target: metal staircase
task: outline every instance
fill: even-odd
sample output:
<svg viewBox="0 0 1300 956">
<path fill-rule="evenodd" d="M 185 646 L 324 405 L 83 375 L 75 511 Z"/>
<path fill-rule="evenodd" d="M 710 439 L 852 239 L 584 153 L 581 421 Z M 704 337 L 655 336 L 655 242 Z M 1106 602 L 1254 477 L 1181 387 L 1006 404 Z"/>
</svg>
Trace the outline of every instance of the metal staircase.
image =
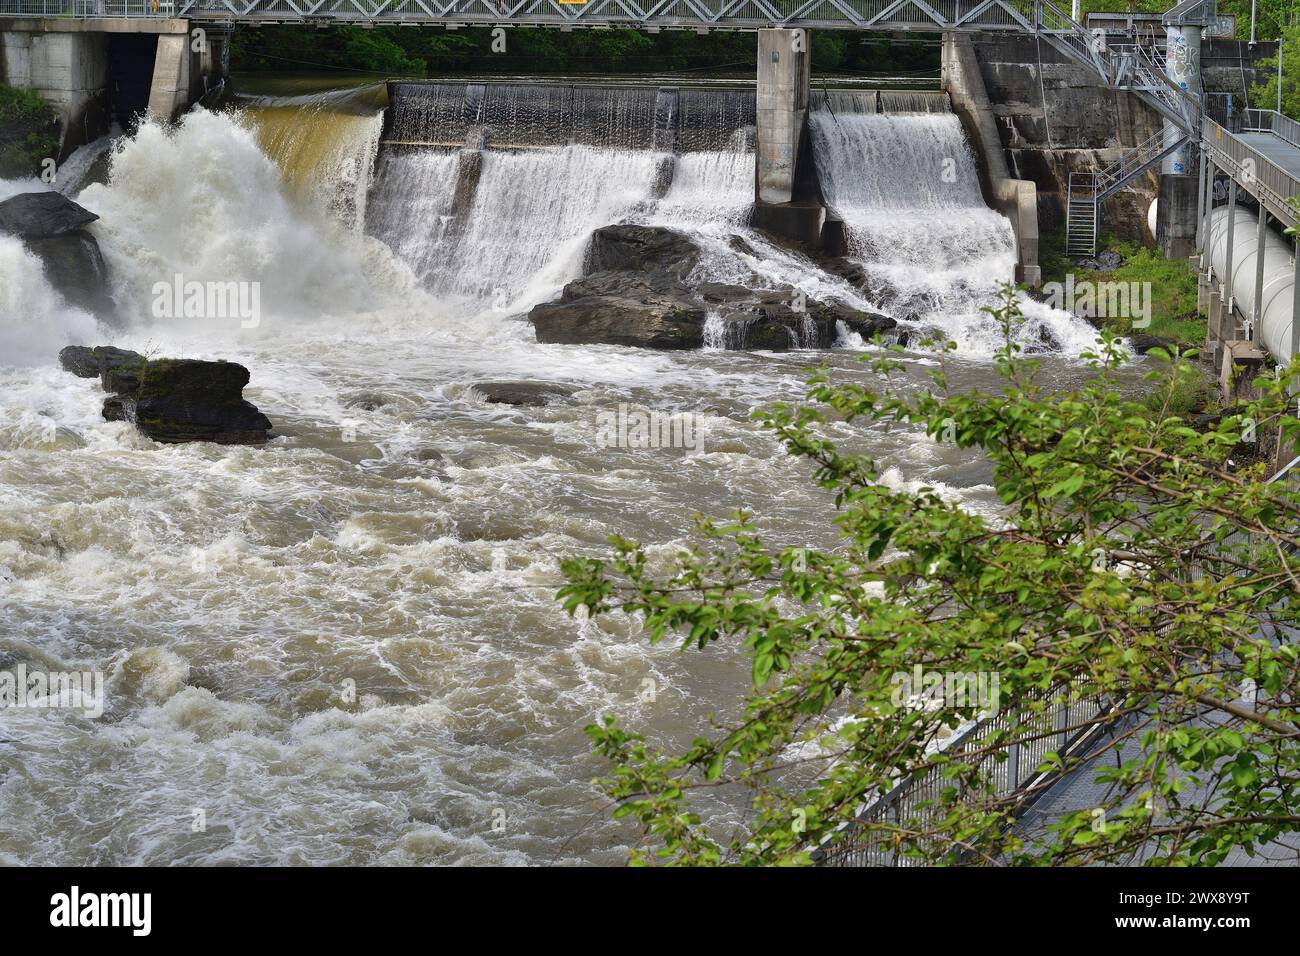
<svg viewBox="0 0 1300 956">
<path fill-rule="evenodd" d="M 1096 185 L 1097 174 L 1089 172 L 1072 172 L 1068 175 L 1066 253 L 1068 258 L 1095 256 L 1096 250 L 1099 202 Z"/>
<path fill-rule="evenodd" d="M 1040 34 L 1048 43 L 1068 57 L 1096 71 L 1108 85 L 1133 92 L 1170 122 L 1178 135 L 1166 136 L 1164 130 L 1121 155 L 1119 159 L 1098 172 L 1071 172 L 1068 183 L 1066 237 L 1068 257 L 1096 255 L 1100 202 L 1178 149 L 1198 139 L 1201 99 L 1172 82 L 1150 51 L 1130 35 L 1115 44 L 1103 33 L 1086 30 L 1048 0 L 1042 0 L 1039 9 Z M 1162 22 L 1167 26 L 1204 26 L 1214 22 L 1217 12 L 1217 0 L 1184 0 L 1166 13 Z"/>
<path fill-rule="evenodd" d="M 1101 203 L 1184 144 L 1188 138 L 1183 136 L 1166 143 L 1164 131 L 1160 131 L 1136 147 L 1128 150 L 1116 161 L 1097 172 L 1070 172 L 1067 199 L 1067 256 L 1095 256 Z"/>
</svg>

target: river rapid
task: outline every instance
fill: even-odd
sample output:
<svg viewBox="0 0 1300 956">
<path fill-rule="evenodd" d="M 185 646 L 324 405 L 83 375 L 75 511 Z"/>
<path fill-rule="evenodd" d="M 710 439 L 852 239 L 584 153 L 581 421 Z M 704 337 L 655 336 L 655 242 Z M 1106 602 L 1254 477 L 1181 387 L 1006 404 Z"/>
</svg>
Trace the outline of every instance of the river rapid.
<svg viewBox="0 0 1300 956">
<path fill-rule="evenodd" d="M 956 387 L 992 386 L 993 329 L 977 309 L 1012 267 L 1009 225 L 983 206 L 966 152 L 958 189 L 939 196 L 908 192 L 919 173 L 890 160 L 889 150 L 956 150 L 961 130 L 952 116 L 817 118 L 814 127 L 836 201 L 848 211 L 855 253 L 892 292 L 876 303 L 743 226 L 754 166 L 746 144 L 685 154 L 671 190 L 655 198 L 651 152 L 574 145 L 488 156 L 470 224 L 453 240 L 436 229 L 454 153 L 376 155 L 383 119 L 373 110 L 332 110 L 320 96 L 247 104 L 239 113 L 193 112 L 173 131 L 149 123 L 116 145 L 109 182 L 87 186 L 76 198 L 102 218 L 92 228 L 112 272 L 120 326 L 112 330 L 65 306 L 17 240 L 0 236 L 0 666 L 103 671 L 109 683 L 104 717 L 21 709 L 0 710 L 0 862 L 79 864 L 620 864 L 638 834 L 611 819 L 590 779 L 603 772 L 581 728 L 609 711 L 664 745 L 689 741 L 714 716 L 736 712 L 749 672 L 739 648 L 650 647 L 629 619 L 571 620 L 554 600 L 561 557 L 605 554 L 610 533 L 639 538 L 665 559 L 690 540 L 692 513 L 750 508 L 776 544 L 831 545 L 830 501 L 749 415 L 765 403 L 800 399 L 810 366 L 826 362 L 845 378 L 864 377 L 861 343 L 822 353 L 675 352 L 537 344 L 522 314 L 576 275 L 592 228 L 631 219 L 686 227 L 706 249 L 709 278 L 764 276 L 859 305 L 904 308 L 960 341 L 949 375 Z M 61 345 L 110 343 L 155 355 L 231 359 L 251 369 L 246 396 L 274 421 L 276 437 L 264 447 L 153 444 L 127 424 L 102 421 L 100 386 L 57 369 Z M 997 513 L 985 462 L 914 432 L 837 426 L 841 440 L 878 456 L 889 484 L 932 486 L 978 512 Z M 151 286 L 173 277 L 260 281 L 262 321 L 153 319 Z M 621 405 L 696 417 L 703 450 L 599 447 L 597 421 Z M 1074 318 L 1036 306 L 1026 340 L 1058 343 L 1042 360 L 1060 384 L 1083 380 L 1091 330 Z M 471 385 L 509 378 L 571 385 L 571 399 L 536 408 L 486 404 Z M 926 388 L 934 355 L 908 352 L 906 388 Z M 895 181 L 866 189 L 850 173 L 863 161 L 898 172 Z M 744 812 L 723 799 L 715 809 L 722 832 Z M 45 186 L 7 181 L 0 196 Z"/>
</svg>

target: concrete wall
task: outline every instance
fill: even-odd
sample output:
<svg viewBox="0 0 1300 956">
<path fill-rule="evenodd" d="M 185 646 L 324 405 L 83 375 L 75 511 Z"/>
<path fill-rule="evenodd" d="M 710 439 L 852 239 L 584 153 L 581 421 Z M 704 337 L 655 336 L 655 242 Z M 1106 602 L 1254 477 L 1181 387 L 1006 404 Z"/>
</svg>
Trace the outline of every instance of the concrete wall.
<svg viewBox="0 0 1300 956">
<path fill-rule="evenodd" d="M 98 136 L 107 123 L 108 46 L 107 35 L 92 33 L 39 33 L 8 31 L 0 34 L 0 47 L 3 51 L 3 79 L 7 85 L 32 89 L 53 106 L 60 118 L 63 135 L 62 155 Z"/>
<path fill-rule="evenodd" d="M 755 201 L 751 216 L 751 224 L 777 238 L 820 248 L 825 246 L 823 232 L 826 216 L 818 185 L 807 124 L 810 82 L 810 36 L 807 30 L 765 29 L 758 31 L 756 121 Z"/>
<path fill-rule="evenodd" d="M 1060 54 L 1048 45 L 1026 35 L 983 34 L 974 38 L 976 56 L 1012 177 L 1032 180 L 1037 187 L 1040 227 L 1063 228 L 1065 217 L 1064 197 L 1070 172 L 1095 170 L 1116 160 L 1126 147 L 1134 146 L 1162 130 L 1162 117 L 1135 95 L 1106 87 L 1095 73 Z M 1255 61 L 1275 53 L 1275 44 L 1258 43 L 1252 52 L 1244 42 L 1217 40 L 1202 44 L 1203 83 L 1207 92 L 1241 91 L 1264 78 Z M 1146 173 L 1101 206 L 1102 229 L 1125 238 L 1155 241 L 1146 224 L 1147 211 L 1160 187 L 1158 169 Z"/>
<path fill-rule="evenodd" d="M 1275 56 L 1277 44 L 1273 41 L 1257 43 L 1252 50 L 1246 41 L 1228 40 L 1205 40 L 1202 44 L 1202 80 L 1207 91 L 1222 93 L 1231 92 L 1236 100 L 1241 100 L 1254 85 L 1264 83 L 1273 75 L 1273 71 L 1256 65 L 1262 58 Z M 1252 104 L 1272 108 L 1273 104 Z"/>
<path fill-rule="evenodd" d="M 1095 170 L 1119 158 L 1126 147 L 1131 147 L 1160 132 L 1162 117 L 1133 94 L 1106 87 L 1099 76 L 1030 36 L 978 35 L 973 44 L 1011 175 L 1036 183 L 1040 226 L 1044 228 L 1064 228 L 1069 172 Z M 1101 215 L 1104 229 L 1126 238 L 1151 239 L 1146 226 L 1146 212 L 1159 187 L 1155 171 L 1143 176 L 1103 204 Z"/>
<path fill-rule="evenodd" d="M 806 125 L 810 71 L 809 39 L 806 30 L 765 29 L 758 32 L 756 127 L 757 168 L 757 201 L 773 204 L 790 203 L 794 198 L 797 160 Z"/>
<path fill-rule="evenodd" d="M 172 120 L 204 92 L 204 75 L 219 69 L 224 75 L 226 59 L 224 34 L 218 36 L 207 51 L 193 49 L 188 19 L 83 19 L 33 18 L 0 20 L 0 76 L 9 85 L 33 89 L 58 111 L 64 131 L 60 159 L 78 146 L 106 132 L 110 116 L 108 91 L 112 83 L 109 36 L 116 34 L 157 35 L 149 102 L 149 113 Z"/>
<path fill-rule="evenodd" d="M 1041 282 L 1041 272 L 1038 262 L 1038 228 L 1037 189 L 1032 181 L 1014 178 L 1010 175 L 1003 147 L 969 35 L 950 33 L 943 37 L 943 81 L 954 110 L 961 120 L 969 140 L 981 159 L 981 182 L 987 202 L 1010 220 L 1016 237 L 1018 257 L 1015 280 L 1037 287 Z"/>
<path fill-rule="evenodd" d="M 192 61 L 197 56 L 192 52 L 190 36 L 186 34 L 159 35 L 155 55 L 153 76 L 147 110 L 152 117 L 165 121 L 173 120 L 189 107 L 191 100 L 195 71 L 191 69 Z"/>
</svg>

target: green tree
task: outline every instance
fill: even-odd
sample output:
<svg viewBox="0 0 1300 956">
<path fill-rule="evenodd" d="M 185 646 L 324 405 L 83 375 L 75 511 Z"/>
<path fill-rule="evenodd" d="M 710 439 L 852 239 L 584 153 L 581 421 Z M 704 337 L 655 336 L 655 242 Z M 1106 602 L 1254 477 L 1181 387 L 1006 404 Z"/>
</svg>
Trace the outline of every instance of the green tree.
<svg viewBox="0 0 1300 956">
<path fill-rule="evenodd" d="M 1300 120 L 1300 23 L 1285 29 L 1282 50 L 1282 112 L 1294 119 Z M 1277 56 L 1260 59 L 1260 68 L 1270 70 L 1267 82 L 1252 87 L 1251 96 L 1252 105 L 1257 108 L 1276 109 L 1278 84 L 1277 75 Z"/>
<path fill-rule="evenodd" d="M 701 651 L 722 640 L 743 643 L 751 662 L 753 687 L 736 717 L 681 750 L 665 749 L 607 716 L 587 731 L 613 769 L 602 785 L 622 816 L 640 824 L 646 845 L 631 852 L 633 863 L 807 864 L 818 847 L 835 854 L 851 842 L 885 840 L 902 855 L 933 863 L 1077 864 L 1126 859 L 1140 848 L 1165 864 L 1211 864 L 1300 828 L 1300 719 L 1296 711 L 1297 647 L 1290 638 L 1300 613 L 1300 495 L 1282 483 L 1265 483 L 1261 467 L 1237 467 L 1243 436 L 1262 436 L 1271 423 L 1293 438 L 1300 425 L 1286 410 L 1294 370 L 1258 381 L 1263 395 L 1201 433 L 1168 412 L 1154 415 L 1125 396 L 1114 375 L 1126 358 L 1111 340 L 1091 359 L 1097 374 L 1079 389 L 1052 392 L 1010 342 L 1019 311 L 1009 289 L 996 310 L 1008 343 L 996 359 L 1004 386 L 996 393 L 953 391 L 942 366 L 925 394 L 895 384 L 900 366 L 889 356 L 873 358 L 876 385 L 834 383 L 824 370 L 813 379 L 807 407 L 774 406 L 760 417 L 833 497 L 837 548 L 769 548 L 753 515 L 698 520 L 702 540 L 664 571 L 634 542 L 618 539 L 610 560 L 569 559 L 560 596 L 571 613 L 635 615 L 652 643 L 672 638 Z M 1100 806 L 1060 815 L 1046 836 L 1027 840 L 1011 827 L 1024 798 L 999 797 L 990 776 L 1011 742 L 1041 739 L 1049 710 L 1066 699 L 1106 702 L 1108 710 L 1081 722 L 1111 732 L 1101 777 L 1111 788 Z M 969 513 L 929 489 L 899 490 L 885 485 L 872 458 L 843 451 L 824 437 L 832 419 L 871 429 L 910 429 L 986 453 L 1005 512 L 996 522 Z M 938 746 L 944 734 L 978 719 L 983 704 L 968 699 L 921 710 L 898 698 L 896 676 L 927 672 L 996 674 L 1006 725 L 955 754 Z M 900 775 L 940 766 L 946 787 L 915 817 L 850 826 L 864 800 L 891 787 Z M 741 833 L 717 835 L 700 814 L 701 798 L 722 788 L 744 795 L 753 812 Z M 1160 392 L 1172 396 L 1189 363 L 1176 355 L 1158 376 Z M 1093 775 L 1082 760 L 1047 752 L 1041 769 Z M 1124 741 L 1139 754 L 1118 759 Z"/>
<path fill-rule="evenodd" d="M 59 121 L 54 109 L 34 91 L 0 84 L 0 177 L 13 178 L 33 176 L 41 172 L 41 164 L 44 160 L 57 158 L 59 147 Z"/>
</svg>

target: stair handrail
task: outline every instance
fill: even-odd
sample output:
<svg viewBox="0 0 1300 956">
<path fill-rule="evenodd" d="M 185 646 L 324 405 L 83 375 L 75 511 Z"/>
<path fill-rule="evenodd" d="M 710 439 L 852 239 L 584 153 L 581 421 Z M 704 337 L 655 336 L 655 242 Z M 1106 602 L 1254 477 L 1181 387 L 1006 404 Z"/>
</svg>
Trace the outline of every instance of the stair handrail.
<svg viewBox="0 0 1300 956">
<path fill-rule="evenodd" d="M 1036 27 L 1055 45 L 1069 47 L 1068 52 L 1091 64 L 1109 85 L 1115 80 L 1114 62 L 1102 55 L 1105 50 L 1104 33 L 1089 31 L 1049 0 L 1037 0 L 1035 8 Z"/>
<path fill-rule="evenodd" d="M 1183 0 L 1164 14 L 1161 22 L 1166 26 L 1211 26 L 1217 21 L 1217 0 Z"/>
</svg>

